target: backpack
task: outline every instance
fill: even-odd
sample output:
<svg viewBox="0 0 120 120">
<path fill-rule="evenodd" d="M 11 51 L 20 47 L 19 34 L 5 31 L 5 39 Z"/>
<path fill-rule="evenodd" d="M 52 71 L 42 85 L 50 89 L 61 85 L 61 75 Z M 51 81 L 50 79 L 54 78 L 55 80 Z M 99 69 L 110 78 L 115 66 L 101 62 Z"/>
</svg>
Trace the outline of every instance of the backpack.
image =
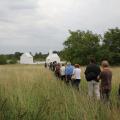
<svg viewBox="0 0 120 120">
<path fill-rule="evenodd" d="M 91 73 L 87 73 L 85 76 L 87 81 L 96 80 L 96 76 L 97 77 L 95 73 L 93 72 L 89 72 Z"/>
</svg>

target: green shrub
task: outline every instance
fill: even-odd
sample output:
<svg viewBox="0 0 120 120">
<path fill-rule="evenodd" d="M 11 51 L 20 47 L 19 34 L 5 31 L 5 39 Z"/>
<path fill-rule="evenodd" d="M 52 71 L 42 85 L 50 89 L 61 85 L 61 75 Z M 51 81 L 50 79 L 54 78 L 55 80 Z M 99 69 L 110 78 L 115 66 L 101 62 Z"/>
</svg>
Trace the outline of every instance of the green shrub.
<svg viewBox="0 0 120 120">
<path fill-rule="evenodd" d="M 6 64 L 7 64 L 7 60 L 5 56 L 4 55 L 0 55 L 0 63 L 1 65 Z"/>
<path fill-rule="evenodd" d="M 16 64 L 17 62 L 17 60 L 13 58 L 13 60 L 12 58 L 9 62 L 9 64 Z"/>
</svg>

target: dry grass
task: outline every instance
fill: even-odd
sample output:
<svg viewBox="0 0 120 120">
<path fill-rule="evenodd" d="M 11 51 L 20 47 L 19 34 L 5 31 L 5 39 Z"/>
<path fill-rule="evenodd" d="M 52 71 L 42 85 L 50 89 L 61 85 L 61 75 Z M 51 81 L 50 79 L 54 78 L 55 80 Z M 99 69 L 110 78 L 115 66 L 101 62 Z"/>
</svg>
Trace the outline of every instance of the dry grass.
<svg viewBox="0 0 120 120">
<path fill-rule="evenodd" d="M 78 92 L 71 87 L 72 86 L 67 86 L 62 82 L 58 80 L 54 77 L 53 73 L 46 69 L 42 66 L 36 65 L 8 65 L 6 66 L 0 66 L 0 120 L 119 120 L 120 118 L 120 103 L 117 97 L 117 93 L 118 85 L 120 82 L 120 68 L 116 67 L 112 68 L 113 74 L 113 87 L 112 91 L 111 98 L 112 101 L 110 105 L 104 104 L 102 102 L 91 99 L 88 98 L 87 93 L 87 83 L 84 79 L 84 75 L 82 73 L 82 78 L 83 78 L 80 86 L 82 91 Z M 82 68 L 82 71 L 84 71 L 84 68 Z"/>
</svg>

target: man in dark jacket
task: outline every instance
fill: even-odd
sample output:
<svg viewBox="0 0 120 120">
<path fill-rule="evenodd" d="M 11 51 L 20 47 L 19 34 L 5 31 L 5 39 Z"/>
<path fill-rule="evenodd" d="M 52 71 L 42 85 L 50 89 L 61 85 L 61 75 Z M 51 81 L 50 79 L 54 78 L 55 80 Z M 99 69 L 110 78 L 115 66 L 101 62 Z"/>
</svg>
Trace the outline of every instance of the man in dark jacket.
<svg viewBox="0 0 120 120">
<path fill-rule="evenodd" d="M 85 76 L 88 82 L 88 95 L 91 97 L 95 95 L 98 100 L 100 99 L 100 93 L 99 82 L 98 78 L 100 74 L 101 71 L 99 66 L 97 65 L 95 60 L 93 58 L 92 60 L 91 58 L 90 63 L 86 68 L 85 72 Z"/>
</svg>

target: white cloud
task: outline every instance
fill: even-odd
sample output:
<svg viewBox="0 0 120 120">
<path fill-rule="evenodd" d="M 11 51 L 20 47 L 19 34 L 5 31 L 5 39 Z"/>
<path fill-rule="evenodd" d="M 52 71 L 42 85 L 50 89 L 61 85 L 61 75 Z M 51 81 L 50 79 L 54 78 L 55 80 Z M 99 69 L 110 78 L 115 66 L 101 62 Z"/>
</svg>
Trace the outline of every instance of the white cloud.
<svg viewBox="0 0 120 120">
<path fill-rule="evenodd" d="M 54 49 L 58 50 L 63 48 L 62 44 L 64 40 L 68 37 L 68 29 L 77 30 L 75 29 L 80 29 L 85 30 L 89 29 L 93 31 L 98 33 L 102 33 L 107 29 L 113 27 L 120 27 L 120 1 L 118 0 L 58 0 L 20 0 L 0 0 L 0 49 L 0 53 L 3 52 L 28 51 L 33 50 L 31 51 L 36 52 L 39 50 L 46 52 L 50 49 Z"/>
</svg>

